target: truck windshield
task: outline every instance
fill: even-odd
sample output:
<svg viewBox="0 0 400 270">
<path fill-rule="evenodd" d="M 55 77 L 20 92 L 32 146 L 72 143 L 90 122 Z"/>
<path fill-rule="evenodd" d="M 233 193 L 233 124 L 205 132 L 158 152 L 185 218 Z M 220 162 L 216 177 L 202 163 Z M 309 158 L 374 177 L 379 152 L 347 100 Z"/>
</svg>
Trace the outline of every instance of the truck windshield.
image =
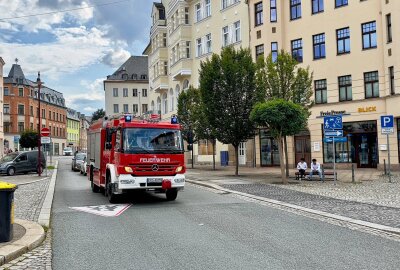
<svg viewBox="0 0 400 270">
<path fill-rule="evenodd" d="M 183 153 L 183 143 L 180 130 L 172 129 L 141 128 L 126 128 L 123 132 L 123 149 L 125 153 L 143 153 L 141 154 L 150 153 L 177 153 Z"/>
</svg>

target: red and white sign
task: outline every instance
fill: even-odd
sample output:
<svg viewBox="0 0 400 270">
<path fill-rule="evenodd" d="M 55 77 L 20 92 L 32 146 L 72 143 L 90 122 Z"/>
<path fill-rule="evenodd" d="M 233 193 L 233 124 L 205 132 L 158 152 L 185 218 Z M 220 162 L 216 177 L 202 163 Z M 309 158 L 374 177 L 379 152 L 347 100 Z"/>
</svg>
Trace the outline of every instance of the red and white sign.
<svg viewBox="0 0 400 270">
<path fill-rule="evenodd" d="M 49 128 L 42 128 L 41 131 L 41 136 L 48 137 L 50 135 L 50 131 Z"/>
</svg>

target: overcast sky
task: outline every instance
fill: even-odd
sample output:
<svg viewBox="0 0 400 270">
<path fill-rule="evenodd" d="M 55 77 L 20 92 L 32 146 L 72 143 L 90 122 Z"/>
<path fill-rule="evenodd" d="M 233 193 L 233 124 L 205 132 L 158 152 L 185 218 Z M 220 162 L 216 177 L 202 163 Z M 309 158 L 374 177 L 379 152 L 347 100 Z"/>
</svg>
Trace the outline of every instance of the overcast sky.
<svg viewBox="0 0 400 270">
<path fill-rule="evenodd" d="M 147 0 L 26 0 L 0 0 L 0 55 L 6 62 L 4 73 L 6 77 L 16 57 L 27 78 L 35 81 L 37 77 L 37 72 L 41 70 L 41 78 L 47 86 L 63 93 L 67 102 L 67 106 L 89 115 L 98 108 L 104 108 L 104 93 L 102 81 L 116 70 L 131 55 L 141 55 L 148 42 L 151 19 L 151 10 L 153 1 Z M 14 18 L 27 15 L 47 13 L 83 7 L 88 7 L 94 5 L 98 6 L 73 11 L 21 18 Z"/>
</svg>

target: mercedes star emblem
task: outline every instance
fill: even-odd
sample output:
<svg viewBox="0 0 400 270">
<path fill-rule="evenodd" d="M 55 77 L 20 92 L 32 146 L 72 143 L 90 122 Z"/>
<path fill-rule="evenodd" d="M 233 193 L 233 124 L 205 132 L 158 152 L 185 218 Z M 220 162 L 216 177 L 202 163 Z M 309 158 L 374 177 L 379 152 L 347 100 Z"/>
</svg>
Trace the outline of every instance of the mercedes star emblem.
<svg viewBox="0 0 400 270">
<path fill-rule="evenodd" d="M 159 168 L 158 164 L 153 164 L 152 167 L 152 171 L 158 171 L 159 169 Z"/>
</svg>

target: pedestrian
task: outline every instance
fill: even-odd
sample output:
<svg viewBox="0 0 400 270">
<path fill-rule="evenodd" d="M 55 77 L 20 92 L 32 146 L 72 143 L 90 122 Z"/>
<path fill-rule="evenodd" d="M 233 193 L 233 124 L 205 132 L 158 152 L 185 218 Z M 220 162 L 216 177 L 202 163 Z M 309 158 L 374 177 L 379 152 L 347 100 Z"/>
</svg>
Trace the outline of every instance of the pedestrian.
<svg viewBox="0 0 400 270">
<path fill-rule="evenodd" d="M 312 179 L 314 173 L 318 173 L 319 177 L 321 181 L 323 180 L 322 175 L 320 163 L 319 162 L 318 163 L 316 159 L 312 159 L 312 164 L 311 162 L 310 169 L 309 180 L 313 180 Z"/>
<path fill-rule="evenodd" d="M 307 163 L 306 163 L 304 158 L 301 158 L 299 163 L 297 164 L 297 168 L 299 172 L 300 176 L 300 179 L 303 179 L 305 176 L 305 172 L 307 169 Z"/>
</svg>

